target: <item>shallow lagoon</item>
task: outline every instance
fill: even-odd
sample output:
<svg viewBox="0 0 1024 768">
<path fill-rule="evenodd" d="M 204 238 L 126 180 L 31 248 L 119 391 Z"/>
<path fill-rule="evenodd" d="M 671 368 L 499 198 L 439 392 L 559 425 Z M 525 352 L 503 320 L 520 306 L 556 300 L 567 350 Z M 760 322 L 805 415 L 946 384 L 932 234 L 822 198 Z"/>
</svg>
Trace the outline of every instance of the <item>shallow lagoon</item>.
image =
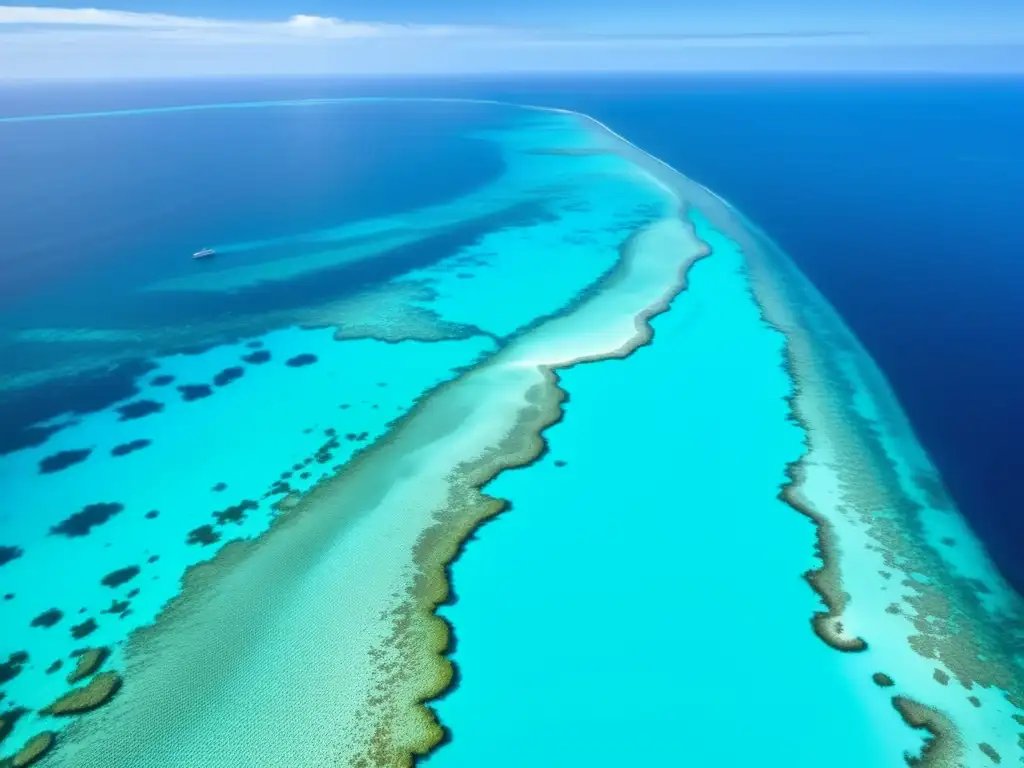
<svg viewBox="0 0 1024 768">
<path fill-rule="evenodd" d="M 806 627 L 816 600 L 797 575 L 813 565 L 813 529 L 776 497 L 785 465 L 801 455 L 802 431 L 790 418 L 786 400 L 793 387 L 782 368 L 784 338 L 761 320 L 735 246 L 706 226 L 697 230 L 714 251 L 690 269 L 690 283 L 668 313 L 653 320 L 654 341 L 625 359 L 582 365 L 563 372 L 560 383 L 571 395 L 563 421 L 546 432 L 550 452 L 535 466 L 503 474 L 486 491 L 512 501 L 512 512 L 485 526 L 452 570 L 458 602 L 443 611 L 458 636 L 459 686 L 438 703 L 440 718 L 453 730 L 453 742 L 429 760 L 428 765 L 525 765 L 540 752 L 554 764 L 661 764 L 671 755 L 697 765 L 740 765 L 755 753 L 785 756 L 788 765 L 897 766 L 917 738 L 891 719 L 891 706 L 862 663 L 829 650 Z"/>
<path fill-rule="evenodd" d="M 876 380 L 847 402 L 836 377 L 815 377 L 826 359 L 853 379 L 871 372 L 858 348 L 814 332 L 837 321 L 817 295 L 799 292 L 789 264 L 728 206 L 598 126 L 576 115 L 467 102 L 378 102 L 249 105 L 229 113 L 252 120 L 286 110 L 329 132 L 331 121 L 422 109 L 460 140 L 485 147 L 501 169 L 418 207 L 217 242 L 218 260 L 197 270 L 140 268 L 116 288 L 125 303 L 88 324 L 88 303 L 47 314 L 46 292 L 5 319 L 6 453 L 0 461 L 9 502 L 0 542 L 16 554 L 1 570 L 6 653 L 15 652 L 3 705 L 28 708 L 2 746 L 7 755 L 37 733 L 62 731 L 44 765 L 238 765 L 277 758 L 299 764 L 403 764 L 442 741 L 428 699 L 453 738 L 429 762 L 661 762 L 687 751 L 700 763 L 747 764 L 737 738 L 796 764 L 898 765 L 932 734 L 925 761 L 984 765 L 1013 753 L 1020 674 L 1011 653 L 1020 600 L 1000 583 L 953 509 L 943 519 L 972 554 L 959 567 L 1000 598 L 983 613 L 967 605 L 947 560 L 916 557 L 913 570 L 943 592 L 986 664 L 965 666 L 945 657 L 947 681 L 932 676 L 927 647 L 906 640 L 924 610 L 912 594 L 878 597 L 890 587 L 861 552 L 860 504 L 880 496 L 830 486 L 822 451 L 843 443 L 857 483 L 891 499 L 912 491 L 878 484 L 876 465 L 905 455 L 920 477 L 930 468 L 909 432 L 877 451 L 852 424 L 893 410 Z M 34 714 L 65 691 L 74 653 L 87 646 L 113 649 L 103 668 L 123 675 L 123 686 L 106 705 L 75 719 Z M 868 548 L 897 571 L 910 547 L 932 547 L 912 514 L 896 511 L 889 536 Z M 219 116 L 218 107 L 49 120 L 72 131 L 130 120 Z M 432 612 L 446 594 L 446 566 L 461 551 L 451 571 L 460 600 L 441 610 L 460 641 L 449 655 L 461 671 L 456 686 L 444 655 L 448 631 Z M 869 638 L 867 650 L 851 647 L 842 620 Z M 821 564 L 848 579 L 800 579 Z M 966 647 L 932 632 L 945 656 Z M 808 624 L 825 600 L 831 624 Z M 876 683 L 882 671 L 898 678 L 891 692 Z M 893 599 L 908 606 L 886 620 Z M 148 308 L 134 325 L 131 306 Z"/>
</svg>

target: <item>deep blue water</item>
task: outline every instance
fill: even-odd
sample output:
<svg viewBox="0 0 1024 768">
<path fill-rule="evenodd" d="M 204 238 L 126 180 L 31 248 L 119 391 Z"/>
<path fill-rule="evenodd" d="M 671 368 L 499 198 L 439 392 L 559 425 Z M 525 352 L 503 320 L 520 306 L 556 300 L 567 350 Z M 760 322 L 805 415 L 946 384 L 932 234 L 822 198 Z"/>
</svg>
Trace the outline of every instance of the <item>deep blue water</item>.
<svg viewBox="0 0 1024 768">
<path fill-rule="evenodd" d="M 1024 190 L 1024 86 L 1023 80 L 651 78 L 557 78 L 507 80 L 253 81 L 20 87 L 0 89 L 0 115 L 79 111 L 248 100 L 351 95 L 428 95 L 496 98 L 577 109 L 593 115 L 645 149 L 718 192 L 766 228 L 833 303 L 886 372 L 920 437 L 940 468 L 954 497 L 1005 573 L 1024 592 L 1024 484 L 1020 436 L 1024 428 L 1024 300 L 1024 233 L 1017 221 Z M 216 204 L 238 193 L 221 187 L 233 143 L 265 138 L 261 130 L 303 159 L 313 198 L 328 206 L 338 178 L 326 174 L 332 145 L 322 137 L 290 134 L 286 119 L 276 127 L 239 124 L 254 113 L 236 113 L 199 151 L 210 153 L 210 174 L 174 179 L 194 192 L 193 206 L 169 212 L 160 209 L 160 165 L 152 160 L 153 142 L 174 140 L 140 133 L 118 154 L 125 165 L 114 174 L 89 142 L 51 150 L 82 167 L 81 184 L 53 202 L 48 190 L 38 205 L 61 205 L 67 216 L 87 216 L 89 205 L 103 205 L 106 186 L 115 178 L 149 204 L 149 219 L 138 214 L 123 233 L 95 232 L 95 247 L 80 256 L 80 264 L 102 259 L 116 238 L 161 238 L 177 251 L 218 236 L 219 229 L 254 225 L 270 232 L 284 216 L 287 226 L 315 226 L 322 215 L 336 221 L 337 212 L 263 189 L 258 216 L 236 221 Z M 380 181 L 400 197 L 361 194 L 347 199 L 355 216 L 409 206 L 438 185 L 473 185 L 488 173 L 486 157 L 449 167 L 455 147 L 430 159 L 418 150 L 414 164 L 397 152 L 393 173 Z M 0 144 L 0 167 L 18 169 L 23 153 L 61 146 L 62 123 L 25 125 L 27 147 Z M 31 262 L 15 271 L 5 258 L 0 293 L 19 292 L 58 266 L 33 252 Z M 354 130 L 348 141 L 387 142 L 391 131 L 407 136 L 407 128 L 378 124 Z M 264 174 L 294 174 L 294 155 L 268 153 Z M 435 138 L 425 129 L 420 150 Z M 30 222 L 43 208 L 24 212 Z M 0 196 L 0 211 L 11 211 Z"/>
<path fill-rule="evenodd" d="M 134 115 L 113 119 L 12 123 L 0 125 L 0 232 L 0 357 L 3 375 L 21 375 L 62 364 L 69 355 L 90 354 L 89 344 L 9 342 L 4 335 L 25 329 L 78 328 L 159 333 L 170 326 L 184 330 L 148 345 L 147 357 L 200 348 L 281 325 L 273 315 L 336 300 L 447 256 L 495 225 L 522 222 L 538 213 L 520 204 L 394 249 L 370 263 L 337 266 L 270 285 L 256 283 L 228 292 L 142 291 L 141 286 L 200 273 L 210 263 L 193 261 L 189 255 L 200 247 L 286 238 L 440 203 L 471 192 L 503 172 L 503 160 L 493 145 L 464 135 L 452 125 L 491 127 L 501 118 L 480 105 L 418 105 L 411 125 L 409 105 L 377 103 L 345 108 L 340 105 Z M 130 360 L 111 371 L 105 364 L 87 374 L 7 394 L 0 402 L 0 453 L 40 440 L 47 434 L 29 426 L 67 411 L 86 413 L 130 395 L 144 360 Z M 0 97 L 0 115 L 105 106 L 101 86 L 84 89 L 5 90 Z M 254 266 L 292 255 L 302 246 L 260 247 L 231 255 L 233 264 Z M 145 104 L 138 93 L 115 89 L 120 106 Z M 182 94 L 194 101 L 208 97 L 203 88 Z M 225 325 L 217 339 L 208 329 L 219 321 Z M 151 98 L 164 92 L 155 86 L 145 90 Z M 330 240 L 309 248 L 327 249 Z"/>
<path fill-rule="evenodd" d="M 201 113 L 138 115 L 116 120 L 4 124 L 0 153 L 0 204 L 5 242 L 0 260 L 5 274 L 0 290 L 8 317 L 15 303 L 42 290 L 60 292 L 63 306 L 86 294 L 82 280 L 94 291 L 116 283 L 152 281 L 195 270 L 186 257 L 202 245 L 280 237 L 433 204 L 467 192 L 502 171 L 498 154 L 485 143 L 463 138 L 451 128 L 455 113 L 426 107 L 417 111 L 418 123 L 411 129 L 396 105 L 375 104 L 354 110 L 333 105 L 296 109 L 218 110 Z M 41 96 L 36 110 L 71 104 Z M 87 294 L 89 321 L 96 323 L 96 302 Z M 0 114 L 11 114 L 10 99 L 0 99 Z M 204 99 L 200 89 L 191 98 Z"/>
</svg>

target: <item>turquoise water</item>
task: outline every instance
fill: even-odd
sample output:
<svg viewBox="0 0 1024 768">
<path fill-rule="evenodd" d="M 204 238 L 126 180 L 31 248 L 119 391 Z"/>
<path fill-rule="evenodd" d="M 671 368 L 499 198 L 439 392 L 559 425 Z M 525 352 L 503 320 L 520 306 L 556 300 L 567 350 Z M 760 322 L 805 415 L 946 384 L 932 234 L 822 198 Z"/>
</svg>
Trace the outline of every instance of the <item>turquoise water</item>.
<svg viewBox="0 0 1024 768">
<path fill-rule="evenodd" d="M 917 737 L 891 721 L 889 699 L 866 679 L 864 663 L 826 649 L 806 628 L 815 599 L 797 575 L 814 564 L 812 527 L 776 498 L 786 464 L 801 455 L 802 430 L 787 417 L 792 384 L 782 369 L 784 338 L 762 321 L 735 245 L 704 225 L 698 231 L 714 252 L 691 268 L 689 286 L 667 314 L 653 320 L 654 342 L 623 360 L 583 364 L 562 373 L 561 384 L 570 396 L 563 421 L 546 432 L 550 452 L 536 465 L 504 474 L 486 490 L 511 501 L 512 512 L 485 526 L 452 570 L 458 602 L 442 612 L 455 628 L 460 682 L 436 707 L 451 731 L 454 740 L 427 762 L 430 766 L 525 765 L 543 753 L 547 764 L 662 765 L 668 755 L 699 765 L 743 764 L 758 743 L 793 766 L 898 766 Z"/>
<path fill-rule="evenodd" d="M 930 730 L 932 764 L 985 765 L 1016 750 L 1021 674 L 1012 646 L 1020 599 L 1002 582 L 952 506 L 881 377 L 828 306 L 757 229 L 725 203 L 584 116 L 486 103 L 365 100 L 230 105 L 69 115 L 45 124 L 72 137 L 169 120 L 207 137 L 240 119 L 277 121 L 305 136 L 330 136 L 340 125 L 389 118 L 387 152 L 413 156 L 431 143 L 403 138 L 402 127 L 426 118 L 455 163 L 487 158 L 488 173 L 460 172 L 442 195 L 405 172 L 357 175 L 326 204 L 313 180 L 332 175 L 315 165 L 293 178 L 295 195 L 319 199 L 318 218 L 268 218 L 249 231 L 238 222 L 273 199 L 242 194 L 213 261 L 172 265 L 157 245 L 122 275 L 112 260 L 93 277 L 103 299 L 85 299 L 63 273 L 0 318 L 5 356 L 0 463 L 6 506 L 0 517 L 1 662 L 0 757 L 35 746 L 46 766 L 406 765 L 414 754 L 432 765 L 748 763 L 782 759 L 789 765 L 897 766 L 930 742 L 896 713 L 894 695 L 919 703 Z M 867 651 L 840 653 L 814 634 L 810 618 L 832 605 L 844 634 L 866 637 Z M 113 673 L 121 688 L 66 715 L 45 710 L 70 691 L 92 693 Z M 109 651 L 101 666 L 69 682 L 80 651 Z M 361 194 L 379 202 L 358 215 L 344 215 L 344 200 Z M 451 577 L 454 599 L 437 611 L 454 629 L 452 645 L 434 614 Z M 401 207 L 386 192 L 400 182 L 422 184 Z M 824 585 L 801 577 L 822 565 L 838 575 Z M 960 544 L 953 557 L 934 554 L 951 533 Z M 0 121 L 0 130 L 25 130 L 31 118 Z"/>
<path fill-rule="evenodd" d="M 120 646 L 132 630 L 152 623 L 166 603 L 178 593 L 185 570 L 208 559 L 227 542 L 262 535 L 279 513 L 275 505 L 292 493 L 302 495 L 376 440 L 424 392 L 489 351 L 494 343 L 483 337 L 462 342 L 404 342 L 389 344 L 373 340 L 334 341 L 330 330 L 286 328 L 237 344 L 159 360 L 132 402 L 160 402 L 162 411 L 140 419 L 122 420 L 119 411 L 127 402 L 84 416 L 41 446 L 0 457 L 0 467 L 9 510 L 34 510 L 34 514 L 15 514 L 4 520 L 5 541 L 16 541 L 25 553 L 5 567 L 3 587 L 15 596 L 4 603 L 5 641 L 15 648 L 29 648 L 30 664 L 4 690 L 18 705 L 52 701 L 67 689 L 65 670 L 46 672 L 56 660 L 68 664 L 76 648 Z M 46 457 L 84 448 L 93 451 L 86 460 L 61 471 L 40 476 L 37 468 Z M 114 514 L 82 524 L 67 534 L 53 533 L 73 515 L 100 505 Z M 107 586 L 102 579 L 123 567 L 140 571 L 123 585 Z M 37 616 L 54 607 L 65 615 L 51 627 L 32 626 Z M 186 401 L 178 386 L 209 387 L 213 394 Z M 219 387 L 211 383 L 223 370 L 241 369 L 241 377 Z M 119 457 L 111 452 L 141 439 L 149 444 Z M 312 354 L 316 362 L 296 367 L 286 361 Z M 244 362 L 256 353 L 269 354 L 267 362 Z M 95 631 L 73 631 L 90 620 L 96 622 Z M 175 377 L 170 384 L 153 386 L 163 376 Z"/>
<path fill-rule="evenodd" d="M 7 315 L 7 431 L 0 463 L 7 503 L 0 541 L 16 555 L 3 565 L 4 658 L 15 654 L 3 691 L 6 711 L 20 715 L 3 747 L 10 751 L 42 731 L 58 731 L 73 721 L 34 714 L 67 692 L 77 653 L 91 647 L 111 652 L 102 668 L 124 675 L 131 665 L 129 639 L 137 629 L 156 625 L 182 589 L 185 575 L 234 541 L 256 541 L 393 428 L 423 395 L 493 354 L 508 338 L 544 317 L 556 314 L 616 264 L 629 233 L 667 213 L 666 193 L 615 155 L 582 153 L 594 139 L 569 117 L 462 103 L 446 116 L 435 106 L 421 107 L 431 124 L 458 125 L 444 140 L 499 157 L 501 172 L 450 198 L 314 230 L 282 231 L 270 238 L 215 243 L 219 256 L 206 263 L 168 263 L 163 247 L 154 249 L 150 263 L 93 275 L 108 302 L 61 301 L 75 285 L 59 274 L 51 288 L 36 291 Z M 330 103 L 325 114 L 315 104 L 259 106 L 278 123 L 280 108 L 292 106 L 318 130 L 338 117 L 373 118 L 370 106 Z M 126 131 L 118 121 L 159 118 L 145 113 L 100 117 L 90 130 Z M 220 129 L 209 110 L 190 128 L 199 135 Z M 392 117 L 401 104 L 380 104 L 381 114 Z M 70 121 L 71 136 L 94 122 Z M 528 215 L 505 213 L 531 204 Z M 68 385 L 79 374 L 84 386 Z"/>
</svg>

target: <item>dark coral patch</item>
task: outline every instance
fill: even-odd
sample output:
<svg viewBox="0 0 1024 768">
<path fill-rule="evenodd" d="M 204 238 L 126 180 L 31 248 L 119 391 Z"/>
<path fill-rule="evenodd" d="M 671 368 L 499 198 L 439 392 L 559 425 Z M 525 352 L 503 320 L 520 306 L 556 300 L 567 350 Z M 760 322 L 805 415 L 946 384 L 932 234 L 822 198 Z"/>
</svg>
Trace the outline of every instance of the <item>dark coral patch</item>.
<svg viewBox="0 0 1024 768">
<path fill-rule="evenodd" d="M 213 381 L 216 386 L 224 386 L 240 378 L 244 375 L 244 369 L 238 366 L 234 366 L 223 370 L 216 375 Z"/>
<path fill-rule="evenodd" d="M 153 555 L 148 558 L 147 562 L 151 564 L 156 562 L 158 561 L 160 556 L 158 555 Z"/>
<path fill-rule="evenodd" d="M 75 669 L 67 676 L 67 682 L 73 685 L 78 683 L 96 672 L 99 668 L 107 659 L 110 653 L 109 649 L 101 647 L 87 649 L 76 655 L 78 659 Z"/>
<path fill-rule="evenodd" d="M 16 559 L 24 554 L 24 552 L 21 548 L 12 546 L 0 546 L 0 567 Z"/>
<path fill-rule="evenodd" d="M 151 441 L 147 439 L 138 439 L 116 446 L 111 451 L 111 455 L 115 457 L 121 457 L 145 448 L 151 445 Z"/>
<path fill-rule="evenodd" d="M 129 609 L 131 603 L 127 600 L 120 601 L 116 600 L 112 600 L 110 607 L 102 610 L 101 613 L 123 616 Z"/>
<path fill-rule="evenodd" d="M 105 586 L 112 588 L 118 587 L 134 579 L 140 572 L 140 567 L 133 565 L 116 570 L 108 574 L 101 579 L 101 583 Z"/>
<path fill-rule="evenodd" d="M 30 711 L 24 708 L 16 708 L 5 711 L 0 715 L 0 743 L 2 743 L 12 732 L 17 721 Z M 4 768 L 8 768 L 6 763 L 0 763 Z"/>
<path fill-rule="evenodd" d="M 94 618 L 90 618 L 85 621 L 72 627 L 71 632 L 72 637 L 76 640 L 82 639 L 92 633 L 98 628 L 98 625 Z"/>
<path fill-rule="evenodd" d="M 85 461 L 91 453 L 93 449 L 79 449 L 62 451 L 42 459 L 39 463 L 39 474 L 49 474 L 57 472 L 79 463 Z"/>
<path fill-rule="evenodd" d="M 56 743 L 56 734 L 51 731 L 45 731 L 29 739 L 21 749 L 10 758 L 10 765 L 14 768 L 27 768 L 38 763 L 43 757 L 51 751 Z M 4 762 L 5 768 L 8 763 Z"/>
<path fill-rule="evenodd" d="M 4 596 L 4 600 L 9 601 L 14 599 L 16 594 L 12 593 L 6 593 Z"/>
<path fill-rule="evenodd" d="M 214 544 L 221 538 L 221 534 L 214 529 L 212 525 L 207 524 L 199 527 L 189 532 L 186 543 L 190 545 L 200 545 L 204 546 Z"/>
<path fill-rule="evenodd" d="M 158 510 L 152 510 L 143 515 L 147 519 L 156 519 L 160 514 Z"/>
<path fill-rule="evenodd" d="M 63 665 L 63 661 L 60 659 L 56 659 L 45 671 L 46 674 L 52 674 L 60 670 Z"/>
<path fill-rule="evenodd" d="M 554 466 L 559 468 L 567 466 L 567 462 L 563 460 L 557 460 L 555 461 L 554 462 Z"/>
<path fill-rule="evenodd" d="M 91 529 L 106 522 L 125 508 L 121 503 L 94 503 L 85 507 L 50 529 L 50 535 L 63 535 L 71 538 L 84 536 L 88 535 Z"/>
<path fill-rule="evenodd" d="M 122 421 L 134 420 L 163 411 L 164 407 L 162 403 L 150 400 L 140 400 L 128 404 L 117 409 Z"/>
<path fill-rule="evenodd" d="M 877 672 L 872 675 L 872 679 L 875 684 L 881 687 L 891 687 L 895 684 L 892 678 L 886 674 L 881 672 Z"/>
<path fill-rule="evenodd" d="M 302 367 L 316 363 L 318 359 L 315 355 L 308 353 L 304 353 L 291 358 L 286 361 L 286 365 L 290 367 Z"/>
<path fill-rule="evenodd" d="M 35 617 L 30 623 L 30 627 L 37 627 L 48 628 L 52 627 L 60 621 L 63 617 L 63 612 L 56 608 L 51 608 Z"/>
<path fill-rule="evenodd" d="M 205 398 L 212 395 L 213 391 L 209 385 L 203 384 L 193 384 L 191 385 L 181 385 L 177 388 L 182 397 L 185 402 L 189 402 Z"/>
<path fill-rule="evenodd" d="M 287 481 L 276 481 L 266 494 L 267 496 L 290 493 L 292 489 Z"/>
<path fill-rule="evenodd" d="M 150 382 L 152 386 L 160 387 L 168 385 L 174 381 L 174 377 L 172 375 L 165 374 L 154 377 Z"/>
<path fill-rule="evenodd" d="M 152 362 L 135 360 L 131 362 L 94 372 L 56 378 L 35 386 L 4 390 L 4 427 L 0 431 L 0 454 L 44 443 L 50 436 L 74 423 L 66 417 L 99 411 L 134 396 L 137 391 L 136 382 L 156 368 Z M 52 426 L 34 426 L 61 416 L 61 422 Z"/>
<path fill-rule="evenodd" d="M 264 350 L 260 350 L 246 355 L 242 357 L 242 360 L 247 363 L 256 365 L 268 362 L 271 358 L 270 353 Z"/>
<path fill-rule="evenodd" d="M 72 690 L 50 705 L 41 710 L 42 715 L 64 716 L 83 713 L 97 709 L 111 699 L 121 687 L 121 679 L 116 673 L 110 672 L 97 674 L 88 685 Z"/>
<path fill-rule="evenodd" d="M 0 684 L 4 684 L 17 677 L 21 672 L 24 664 L 28 661 L 29 657 L 27 653 L 23 651 L 19 651 L 10 654 L 6 662 L 0 664 Z"/>
<path fill-rule="evenodd" d="M 337 438 L 333 438 L 319 447 L 313 458 L 319 463 L 322 464 L 329 462 L 333 457 L 331 451 L 339 447 L 340 443 Z"/>
<path fill-rule="evenodd" d="M 263 342 L 259 340 L 253 340 L 246 343 L 246 347 L 254 349 L 258 349 L 263 347 Z"/>
<path fill-rule="evenodd" d="M 247 512 L 258 508 L 258 504 L 254 501 L 247 499 L 238 504 L 230 506 L 223 510 L 214 512 L 213 515 L 217 520 L 217 524 L 222 525 L 229 523 L 240 523 L 244 521 Z"/>
<path fill-rule="evenodd" d="M 979 743 L 979 748 L 993 763 L 997 764 L 1001 763 L 1001 757 L 997 751 L 990 745 L 986 743 Z"/>
<path fill-rule="evenodd" d="M 227 489 L 227 484 L 223 482 L 219 482 L 212 487 L 212 491 L 217 492 L 221 492 Z"/>
</svg>

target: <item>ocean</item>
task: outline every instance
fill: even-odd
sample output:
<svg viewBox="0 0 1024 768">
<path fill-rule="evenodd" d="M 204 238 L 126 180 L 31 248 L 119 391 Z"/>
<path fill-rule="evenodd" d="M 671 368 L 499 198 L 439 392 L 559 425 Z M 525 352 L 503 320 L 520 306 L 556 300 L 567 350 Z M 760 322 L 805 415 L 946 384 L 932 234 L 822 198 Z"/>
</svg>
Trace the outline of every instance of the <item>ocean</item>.
<svg viewBox="0 0 1024 768">
<path fill-rule="evenodd" d="M 1013 255 L 1024 251 L 1024 232 L 1014 225 L 1017 202 L 1024 197 L 1024 81 L 1013 78 L 933 77 L 698 77 L 593 75 L 580 78 L 542 76 L 494 79 L 336 80 L 132 83 L 4 88 L 0 95 L 0 114 L 9 115 L 346 95 L 453 96 L 496 99 L 574 109 L 596 117 L 638 145 L 724 196 L 770 232 L 835 306 L 881 366 L 954 497 L 1007 577 L 1023 591 L 1024 496 L 1016 438 L 1024 428 L 1024 369 L 1015 350 L 1024 334 L 1024 266 Z M 415 156 L 386 153 L 388 167 L 373 170 L 387 201 L 324 173 L 351 142 L 366 141 L 366 125 L 331 143 L 289 134 L 287 120 L 259 126 L 253 140 L 269 142 L 261 168 L 238 171 L 248 158 L 232 157 L 230 115 L 210 135 L 195 168 L 161 171 L 161 158 L 173 157 L 174 134 L 150 136 L 151 147 L 129 136 L 117 162 L 60 142 L 80 163 L 101 165 L 107 184 L 116 185 L 118 172 L 136 168 L 142 226 L 134 233 L 94 233 L 85 250 L 76 242 L 77 258 L 92 263 L 158 232 L 168 251 L 185 251 L 236 227 L 311 226 L 344 210 L 354 215 L 415 202 L 417 193 L 446 193 L 487 174 L 487 158 L 445 165 L 441 174 L 430 167 L 450 160 L 442 147 Z M 262 185 L 240 198 L 236 182 L 247 174 L 277 175 L 283 170 L 310 191 L 297 200 L 280 187 Z M 5 271 L 40 268 L 38 253 L 27 266 L 19 256 L 18 230 L 35 222 L 17 217 L 7 235 Z M 189 207 L 153 214 L 165 184 L 190 188 Z M 3 157 L 11 182 L 26 183 L 17 169 L 33 157 L 19 140 L 16 157 Z M 371 147 L 388 144 L 391 126 L 374 124 Z M 49 152 L 50 138 L 33 124 L 31 145 Z M 65 204 L 56 213 L 65 221 L 90 212 Z M 346 177 L 363 173 L 360 162 L 345 154 Z M 439 134 L 424 123 L 422 141 L 435 143 Z M 62 183 L 69 200 L 82 199 L 74 188 Z M 98 170 L 86 165 L 78 168 L 80 179 Z"/>
<path fill-rule="evenodd" d="M 702 765 L 785 756 L 791 765 L 904 765 L 904 754 L 974 766 L 1013 758 L 1022 704 L 1020 567 L 1012 427 L 1024 422 L 1013 350 L 1022 323 L 1010 207 L 1024 189 L 1019 81 L 612 77 L 575 78 L 213 81 L 3 86 L 0 110 L 0 219 L 8 241 L 0 257 L 0 468 L 7 508 L 0 516 L 0 615 L 9 630 L 0 649 L 0 753 L 50 766 L 233 766 L 253 760 L 404 766 L 412 755 L 434 766 L 657 762 L 682 754 Z M 195 262 L 191 251 L 210 246 L 215 257 Z"/>
</svg>

